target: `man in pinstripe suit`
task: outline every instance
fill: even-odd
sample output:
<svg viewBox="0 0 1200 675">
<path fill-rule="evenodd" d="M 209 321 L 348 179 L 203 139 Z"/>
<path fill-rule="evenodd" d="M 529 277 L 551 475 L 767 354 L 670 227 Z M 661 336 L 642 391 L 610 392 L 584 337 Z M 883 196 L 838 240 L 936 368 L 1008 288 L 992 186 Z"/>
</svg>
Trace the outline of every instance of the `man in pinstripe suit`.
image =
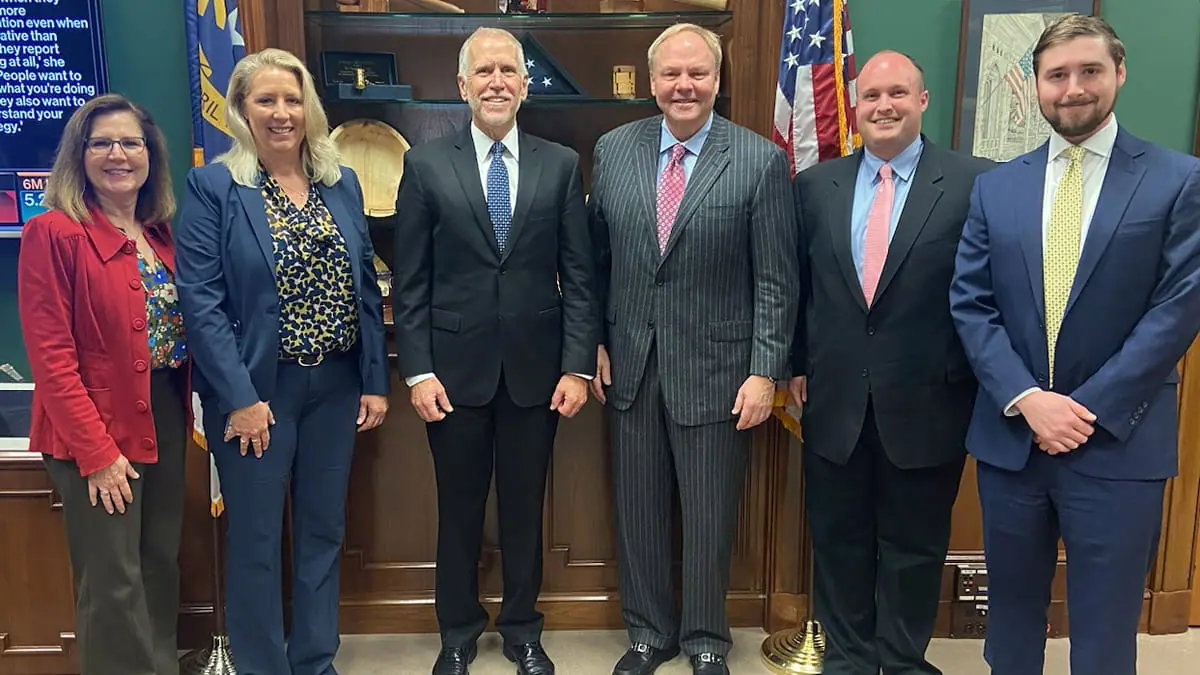
<svg viewBox="0 0 1200 675">
<path fill-rule="evenodd" d="M 725 657 L 732 643 L 725 609 L 733 532 L 747 464 L 749 430 L 769 417 L 777 378 L 785 377 L 799 295 L 796 227 L 785 155 L 773 144 L 713 113 L 721 61 L 720 38 L 705 29 L 681 23 L 664 31 L 649 48 L 650 85 L 663 115 L 627 124 L 604 135 L 596 144 L 590 208 L 605 326 L 593 394 L 610 409 L 622 611 L 632 646 L 614 668 L 614 675 L 646 675 L 684 650 L 690 657 L 694 674 L 728 674 Z M 671 577 L 672 482 L 677 483 L 683 522 L 683 612 L 676 618 Z"/>
</svg>

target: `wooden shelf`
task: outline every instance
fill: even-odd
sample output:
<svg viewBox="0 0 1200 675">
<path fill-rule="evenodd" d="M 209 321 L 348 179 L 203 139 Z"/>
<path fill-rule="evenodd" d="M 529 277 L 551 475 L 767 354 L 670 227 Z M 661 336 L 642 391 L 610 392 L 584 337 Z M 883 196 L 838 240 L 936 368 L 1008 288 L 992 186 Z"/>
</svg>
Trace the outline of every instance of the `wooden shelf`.
<svg viewBox="0 0 1200 675">
<path fill-rule="evenodd" d="M 584 13 L 580 12 L 508 15 L 476 13 L 371 13 L 318 10 L 305 12 L 305 21 L 311 27 L 344 29 L 404 31 L 426 33 L 467 34 L 482 26 L 498 27 L 508 30 L 531 30 L 535 29 L 568 30 L 663 29 L 676 23 L 687 22 L 713 29 L 721 28 L 732 19 L 734 13 L 726 11 L 628 13 Z"/>
</svg>

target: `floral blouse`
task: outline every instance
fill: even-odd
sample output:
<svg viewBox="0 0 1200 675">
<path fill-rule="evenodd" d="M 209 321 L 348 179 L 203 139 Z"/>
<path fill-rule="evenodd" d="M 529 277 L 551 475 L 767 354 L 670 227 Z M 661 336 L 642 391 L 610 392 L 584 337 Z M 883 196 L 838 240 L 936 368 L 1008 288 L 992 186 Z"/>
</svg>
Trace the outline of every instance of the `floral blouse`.
<svg viewBox="0 0 1200 675">
<path fill-rule="evenodd" d="M 146 295 L 147 323 L 146 327 L 152 368 L 178 368 L 187 358 L 185 334 L 176 286 L 173 277 L 161 260 L 156 259 L 150 264 L 139 253 L 138 265 Z"/>
<path fill-rule="evenodd" d="M 311 184 L 305 206 L 300 209 L 288 198 L 274 178 L 264 172 L 262 192 L 273 243 L 278 291 L 280 299 L 280 352 L 289 357 L 314 356 L 349 350 L 358 340 L 359 322 L 350 256 L 344 239 L 315 186 Z"/>
</svg>

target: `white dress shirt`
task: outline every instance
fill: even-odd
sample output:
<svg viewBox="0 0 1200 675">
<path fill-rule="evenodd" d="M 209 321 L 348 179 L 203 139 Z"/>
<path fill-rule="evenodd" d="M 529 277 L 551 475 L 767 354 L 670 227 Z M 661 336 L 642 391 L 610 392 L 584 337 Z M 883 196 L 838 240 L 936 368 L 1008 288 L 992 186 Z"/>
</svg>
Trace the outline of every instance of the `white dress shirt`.
<svg viewBox="0 0 1200 675">
<path fill-rule="evenodd" d="M 1081 231 L 1080 252 L 1083 250 L 1098 201 L 1118 131 L 1117 121 L 1114 114 L 1101 129 L 1080 144 L 1085 150 L 1082 162 L 1083 217 Z M 1072 144 L 1053 130 L 1049 138 L 1048 155 L 1043 194 L 1042 223 L 1043 253 L 1047 242 L 1054 200 L 1058 186 L 1070 162 L 1067 151 Z M 1017 395 L 1004 409 L 1004 414 L 1011 417 L 1020 414 L 1015 405 L 1029 393 L 1036 392 L 1039 388 L 1031 388 Z"/>
</svg>

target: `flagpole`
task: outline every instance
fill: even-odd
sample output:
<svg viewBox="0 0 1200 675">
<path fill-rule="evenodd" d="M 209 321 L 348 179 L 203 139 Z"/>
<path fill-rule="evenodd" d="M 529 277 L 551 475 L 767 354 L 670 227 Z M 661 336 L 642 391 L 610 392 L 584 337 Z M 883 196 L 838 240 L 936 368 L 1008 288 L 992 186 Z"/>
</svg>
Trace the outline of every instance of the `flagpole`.
<svg viewBox="0 0 1200 675">
<path fill-rule="evenodd" d="M 212 571 L 214 632 L 209 647 L 192 651 L 183 656 L 180 661 L 180 675 L 237 675 L 226 631 L 224 586 L 222 570 L 224 561 L 222 527 L 222 519 L 219 515 L 210 518 L 212 531 L 213 555 Z M 210 484 L 214 468 L 210 457 L 208 464 Z"/>
</svg>

